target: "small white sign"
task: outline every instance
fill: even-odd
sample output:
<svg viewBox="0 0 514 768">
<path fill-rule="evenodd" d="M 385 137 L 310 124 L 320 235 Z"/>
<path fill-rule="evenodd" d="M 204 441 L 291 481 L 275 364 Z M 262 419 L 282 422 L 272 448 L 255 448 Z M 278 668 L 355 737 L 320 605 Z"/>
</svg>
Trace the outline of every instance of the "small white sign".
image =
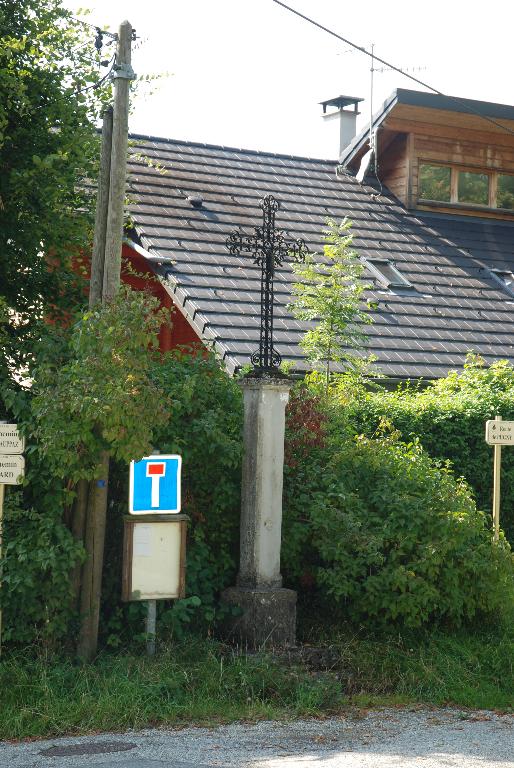
<svg viewBox="0 0 514 768">
<path fill-rule="evenodd" d="M 485 438 L 487 443 L 491 445 L 496 445 L 500 444 L 509 445 L 509 444 L 514 445 L 514 421 L 504 421 L 488 420 L 486 423 L 486 433 Z"/>
<path fill-rule="evenodd" d="M 20 435 L 16 424 L 10 424 L 0 423 L 0 454 L 5 455 L 17 455 L 23 453 L 24 449 L 24 438 Z"/>
<path fill-rule="evenodd" d="M 0 484 L 13 485 L 19 485 L 25 473 L 25 461 L 23 456 L 15 455 L 0 455 Z"/>
<path fill-rule="evenodd" d="M 150 525 L 134 525 L 133 542 L 133 555 L 136 557 L 151 557 L 152 553 L 152 529 Z"/>
</svg>

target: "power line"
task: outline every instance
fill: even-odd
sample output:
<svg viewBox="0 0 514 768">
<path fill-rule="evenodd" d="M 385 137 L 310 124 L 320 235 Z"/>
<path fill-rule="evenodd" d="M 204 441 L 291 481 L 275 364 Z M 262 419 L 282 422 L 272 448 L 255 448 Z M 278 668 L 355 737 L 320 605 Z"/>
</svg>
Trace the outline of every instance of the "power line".
<svg viewBox="0 0 514 768">
<path fill-rule="evenodd" d="M 381 63 L 386 67 L 397 72 L 436 94 L 458 104 L 468 112 L 494 125 L 509 134 L 514 135 L 514 131 L 506 126 L 470 107 L 464 100 L 451 96 L 447 95 L 398 67 L 368 51 L 363 47 L 356 44 L 351 41 L 287 5 L 279 0 L 272 1 L 299 17 L 355 49 L 370 57 L 373 56 L 374 60 Z"/>
<path fill-rule="evenodd" d="M 69 17 L 71 20 L 89 27 L 100 33 L 107 36 L 112 38 L 113 40 L 117 40 L 118 35 L 116 33 L 112 33 L 103 29 L 98 25 L 92 24 L 81 19 L 76 17 Z"/>
<path fill-rule="evenodd" d="M 97 82 L 83 88 L 78 89 L 73 93 L 76 94 L 83 93 L 90 90 L 95 90 L 98 88 L 106 81 L 113 71 L 115 64 L 116 58 L 116 54 L 113 54 L 112 58 L 107 64 L 111 64 L 111 66 L 107 73 Z"/>
</svg>

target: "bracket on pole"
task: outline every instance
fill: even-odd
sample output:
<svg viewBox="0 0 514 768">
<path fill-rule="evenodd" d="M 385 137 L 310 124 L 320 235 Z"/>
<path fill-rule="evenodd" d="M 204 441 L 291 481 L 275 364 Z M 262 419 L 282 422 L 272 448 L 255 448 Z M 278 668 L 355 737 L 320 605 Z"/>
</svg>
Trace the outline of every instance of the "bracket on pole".
<svg viewBox="0 0 514 768">
<path fill-rule="evenodd" d="M 137 78 L 137 76 L 130 64 L 124 64 L 122 65 L 115 65 L 112 76 L 113 79 L 120 79 L 133 80 Z"/>
</svg>

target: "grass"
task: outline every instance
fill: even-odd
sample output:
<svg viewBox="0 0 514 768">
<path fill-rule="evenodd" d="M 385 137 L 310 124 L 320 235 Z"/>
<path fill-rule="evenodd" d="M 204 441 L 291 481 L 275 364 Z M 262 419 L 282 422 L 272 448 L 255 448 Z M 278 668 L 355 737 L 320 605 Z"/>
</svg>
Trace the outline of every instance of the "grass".
<svg viewBox="0 0 514 768">
<path fill-rule="evenodd" d="M 0 664 L 0 739 L 15 739 L 105 731 L 117 731 L 164 723 L 173 725 L 184 723 L 206 724 L 244 719 L 263 719 L 313 715 L 338 708 L 343 696 L 342 685 L 330 675 L 314 676 L 305 670 L 282 666 L 265 656 L 237 656 L 215 642 L 190 641 L 174 646 L 151 659 L 142 655 L 101 655 L 93 666 L 78 667 L 68 660 L 33 658 L 18 653 L 4 658 Z"/>
<path fill-rule="evenodd" d="M 374 637 L 349 631 L 328 634 L 337 659 L 332 672 L 313 672 L 302 666 L 289 666 L 265 655 L 241 656 L 215 641 L 191 640 L 168 647 L 152 659 L 136 654 L 103 654 L 92 666 L 80 667 L 63 658 L 47 658 L 18 653 L 3 656 L 0 665 L 0 739 L 15 739 L 122 730 L 153 725 L 208 724 L 238 720 L 275 719 L 333 714 L 352 706 L 397 705 L 419 703 L 511 711 L 514 707 L 514 632 L 508 628 L 502 631 L 472 635 L 464 633 L 450 635 L 438 632 L 420 637 Z M 327 630 L 323 637 L 311 638 L 311 642 L 327 640 Z"/>
<path fill-rule="evenodd" d="M 462 632 L 449 634 L 438 631 L 429 634 L 392 637 L 385 636 L 372 638 L 368 635 L 348 632 L 332 635 L 331 641 L 340 659 L 341 668 L 348 681 L 346 689 L 353 704 L 420 703 L 442 706 L 447 705 L 478 709 L 482 708 L 509 711 L 514 709 L 514 629 L 507 628 L 489 632 Z"/>
</svg>

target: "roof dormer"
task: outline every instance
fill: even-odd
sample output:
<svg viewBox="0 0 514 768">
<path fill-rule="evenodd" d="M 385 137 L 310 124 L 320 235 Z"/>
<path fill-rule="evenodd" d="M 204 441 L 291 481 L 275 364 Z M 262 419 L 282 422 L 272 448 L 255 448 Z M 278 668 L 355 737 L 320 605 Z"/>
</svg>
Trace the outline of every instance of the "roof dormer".
<svg viewBox="0 0 514 768">
<path fill-rule="evenodd" d="M 438 211 L 514 220 L 514 106 L 441 96 L 398 88 L 383 105 L 373 122 L 377 135 L 378 174 L 381 181 L 407 208 Z M 341 165 L 358 172 L 360 161 L 369 148 L 369 130 L 365 129 L 341 155 Z"/>
</svg>

